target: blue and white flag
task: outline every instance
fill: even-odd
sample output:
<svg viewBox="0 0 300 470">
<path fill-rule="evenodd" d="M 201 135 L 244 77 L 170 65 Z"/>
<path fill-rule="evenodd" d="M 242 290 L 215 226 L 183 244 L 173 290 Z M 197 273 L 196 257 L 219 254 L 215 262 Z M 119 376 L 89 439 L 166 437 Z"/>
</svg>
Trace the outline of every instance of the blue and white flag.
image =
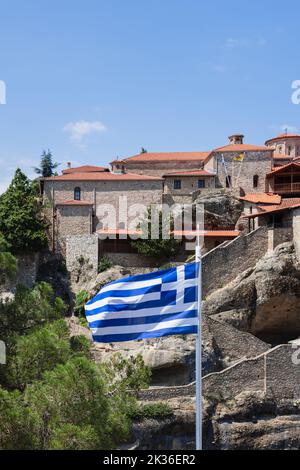
<svg viewBox="0 0 300 470">
<path fill-rule="evenodd" d="M 85 307 L 86 315 L 93 337 L 94 342 L 103 343 L 109 343 L 130 341 L 181 334 L 198 334 L 198 288 L 200 281 L 200 263 L 195 263 L 162 271 L 158 271 L 147 274 L 134 276 L 113 282 L 103 287 L 96 297 L 89 301 Z"/>
</svg>

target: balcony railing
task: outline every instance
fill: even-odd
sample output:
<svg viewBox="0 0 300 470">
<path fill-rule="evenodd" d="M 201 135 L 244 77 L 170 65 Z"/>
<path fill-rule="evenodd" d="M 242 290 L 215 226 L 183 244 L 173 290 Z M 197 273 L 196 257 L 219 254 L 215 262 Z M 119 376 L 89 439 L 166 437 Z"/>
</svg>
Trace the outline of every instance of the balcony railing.
<svg viewBox="0 0 300 470">
<path fill-rule="evenodd" d="M 279 193 L 287 193 L 300 192 L 300 182 L 298 183 L 294 183 L 274 184 L 274 192 Z"/>
</svg>

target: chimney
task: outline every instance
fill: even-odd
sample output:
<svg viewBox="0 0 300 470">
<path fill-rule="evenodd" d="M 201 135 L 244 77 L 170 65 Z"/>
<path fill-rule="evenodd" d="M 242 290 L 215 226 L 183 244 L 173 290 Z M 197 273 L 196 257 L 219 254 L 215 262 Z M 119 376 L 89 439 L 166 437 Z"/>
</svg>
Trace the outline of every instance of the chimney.
<svg viewBox="0 0 300 470">
<path fill-rule="evenodd" d="M 245 135 L 238 134 L 234 134 L 236 135 L 229 136 L 229 138 L 230 144 L 235 145 L 239 145 L 243 144 L 244 136 Z"/>
<path fill-rule="evenodd" d="M 71 170 L 72 164 L 71 162 L 67 162 L 67 166 L 69 170 L 70 168 Z"/>
</svg>

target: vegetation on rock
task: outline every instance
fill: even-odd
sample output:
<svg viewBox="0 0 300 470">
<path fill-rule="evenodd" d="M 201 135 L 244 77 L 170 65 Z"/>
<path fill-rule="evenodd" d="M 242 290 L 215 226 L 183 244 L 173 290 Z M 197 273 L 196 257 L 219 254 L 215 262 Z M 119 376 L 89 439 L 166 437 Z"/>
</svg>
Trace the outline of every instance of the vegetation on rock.
<svg viewBox="0 0 300 470">
<path fill-rule="evenodd" d="M 151 234 L 155 232 L 158 238 L 152 237 L 142 238 L 132 241 L 133 247 L 137 249 L 138 253 L 148 257 L 154 258 L 160 260 L 167 260 L 174 257 L 179 253 L 181 246 L 181 240 L 176 240 L 172 234 L 172 231 L 174 227 L 174 222 L 172 218 L 161 211 L 154 210 L 154 211 L 149 208 L 144 220 L 141 223 L 139 229 L 145 234 Z"/>
</svg>

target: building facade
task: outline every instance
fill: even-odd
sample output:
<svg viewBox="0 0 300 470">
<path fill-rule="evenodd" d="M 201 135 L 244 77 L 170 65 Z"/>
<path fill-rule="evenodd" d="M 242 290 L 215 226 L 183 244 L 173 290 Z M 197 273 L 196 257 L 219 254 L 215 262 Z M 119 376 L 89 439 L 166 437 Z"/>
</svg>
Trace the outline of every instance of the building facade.
<svg viewBox="0 0 300 470">
<path fill-rule="evenodd" d="M 233 191 L 244 202 L 245 214 L 251 220 L 255 220 L 252 214 L 261 211 L 260 206 L 271 204 L 277 193 L 281 199 L 300 195 L 300 157 L 300 136 L 285 134 L 269 140 L 264 146 L 244 144 L 244 135 L 236 134 L 229 137 L 228 145 L 206 152 L 143 153 L 121 160 L 111 161 L 111 170 L 104 167 L 87 165 L 75 168 L 68 166 L 61 175 L 41 179 L 41 190 L 44 200 L 45 214 L 49 221 L 49 241 L 51 249 L 65 254 L 67 237 L 78 237 L 100 233 L 108 229 L 111 235 L 115 234 L 117 239 L 122 230 L 122 240 L 134 227 L 128 227 L 128 214 L 141 218 L 143 214 L 137 208 L 148 207 L 152 204 L 191 204 L 199 194 L 206 194 L 220 189 Z M 209 232 L 209 246 L 213 246 L 220 241 L 236 237 L 240 233 L 232 230 L 229 235 L 223 232 L 222 236 Z M 119 247 L 125 250 L 126 243 L 120 240 Z M 119 249 L 114 242 L 114 250 Z"/>
</svg>

